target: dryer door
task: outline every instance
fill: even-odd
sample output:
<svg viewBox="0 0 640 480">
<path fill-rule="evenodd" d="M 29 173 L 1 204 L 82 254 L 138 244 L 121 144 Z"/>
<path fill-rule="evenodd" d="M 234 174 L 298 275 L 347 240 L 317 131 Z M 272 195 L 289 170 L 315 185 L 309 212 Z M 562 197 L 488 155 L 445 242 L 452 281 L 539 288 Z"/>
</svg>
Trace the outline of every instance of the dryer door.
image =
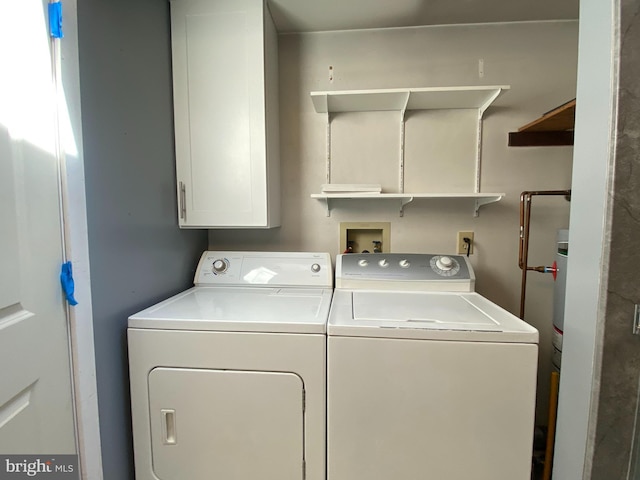
<svg viewBox="0 0 640 480">
<path fill-rule="evenodd" d="M 149 375 L 149 394 L 153 469 L 156 476 L 161 480 L 248 479 L 283 480 L 298 480 L 304 477 L 304 392 L 301 377 L 291 373 L 173 368 L 154 368 Z"/>
</svg>

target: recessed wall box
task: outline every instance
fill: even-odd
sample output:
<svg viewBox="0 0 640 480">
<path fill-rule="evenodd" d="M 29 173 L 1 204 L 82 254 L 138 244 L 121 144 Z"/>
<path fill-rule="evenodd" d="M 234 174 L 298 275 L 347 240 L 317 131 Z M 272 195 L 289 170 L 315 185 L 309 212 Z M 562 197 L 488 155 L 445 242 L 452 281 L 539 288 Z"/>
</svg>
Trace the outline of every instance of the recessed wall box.
<svg viewBox="0 0 640 480">
<path fill-rule="evenodd" d="M 340 253 L 345 252 L 350 244 L 354 253 L 361 253 L 364 251 L 372 252 L 379 247 L 382 253 L 386 253 L 391 252 L 390 243 L 390 222 L 340 222 Z"/>
</svg>

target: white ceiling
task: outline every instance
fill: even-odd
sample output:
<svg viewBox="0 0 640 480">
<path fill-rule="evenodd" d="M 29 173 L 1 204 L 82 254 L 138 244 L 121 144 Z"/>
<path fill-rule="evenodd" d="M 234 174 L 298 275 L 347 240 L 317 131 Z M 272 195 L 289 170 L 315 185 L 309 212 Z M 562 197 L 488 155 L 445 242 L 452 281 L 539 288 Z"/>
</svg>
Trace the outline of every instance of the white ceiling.
<svg viewBox="0 0 640 480">
<path fill-rule="evenodd" d="M 401 27 L 424 25 L 442 25 L 455 24 L 578 19 L 579 0 L 269 0 L 269 6 L 279 33 L 361 29 L 370 28 Z"/>
</svg>

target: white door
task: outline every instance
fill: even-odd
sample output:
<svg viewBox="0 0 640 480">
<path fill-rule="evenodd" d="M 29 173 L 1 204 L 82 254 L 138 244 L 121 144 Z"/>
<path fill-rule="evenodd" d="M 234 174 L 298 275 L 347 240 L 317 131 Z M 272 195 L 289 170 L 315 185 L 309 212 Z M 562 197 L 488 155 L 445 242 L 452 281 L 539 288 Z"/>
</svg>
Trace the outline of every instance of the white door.
<svg viewBox="0 0 640 480">
<path fill-rule="evenodd" d="M 22 0 L 17 2 L 2 1 L 4 24 L 0 32 L 0 62 L 3 72 L 0 78 L 0 392 L 0 451 L 4 454 L 75 454 L 76 450 L 66 310 L 59 280 L 59 274 L 63 258 L 56 149 L 57 132 L 54 111 L 55 96 L 52 81 L 46 3 L 40 0 Z"/>
</svg>

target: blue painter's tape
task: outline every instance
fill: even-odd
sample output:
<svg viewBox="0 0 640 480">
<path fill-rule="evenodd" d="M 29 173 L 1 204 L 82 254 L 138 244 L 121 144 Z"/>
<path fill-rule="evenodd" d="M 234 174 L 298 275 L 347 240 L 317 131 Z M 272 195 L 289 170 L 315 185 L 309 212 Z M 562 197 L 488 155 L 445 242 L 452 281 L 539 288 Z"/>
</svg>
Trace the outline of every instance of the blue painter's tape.
<svg viewBox="0 0 640 480">
<path fill-rule="evenodd" d="M 62 23 L 62 2 L 58 1 L 58 2 L 48 4 L 49 19 L 50 29 L 50 33 L 53 38 L 63 38 Z"/>
<path fill-rule="evenodd" d="M 70 305 L 74 306 L 78 304 L 74 297 L 74 283 L 72 271 L 72 265 L 70 261 L 69 262 L 63 263 L 60 276 L 61 285 L 66 298 Z"/>
</svg>

